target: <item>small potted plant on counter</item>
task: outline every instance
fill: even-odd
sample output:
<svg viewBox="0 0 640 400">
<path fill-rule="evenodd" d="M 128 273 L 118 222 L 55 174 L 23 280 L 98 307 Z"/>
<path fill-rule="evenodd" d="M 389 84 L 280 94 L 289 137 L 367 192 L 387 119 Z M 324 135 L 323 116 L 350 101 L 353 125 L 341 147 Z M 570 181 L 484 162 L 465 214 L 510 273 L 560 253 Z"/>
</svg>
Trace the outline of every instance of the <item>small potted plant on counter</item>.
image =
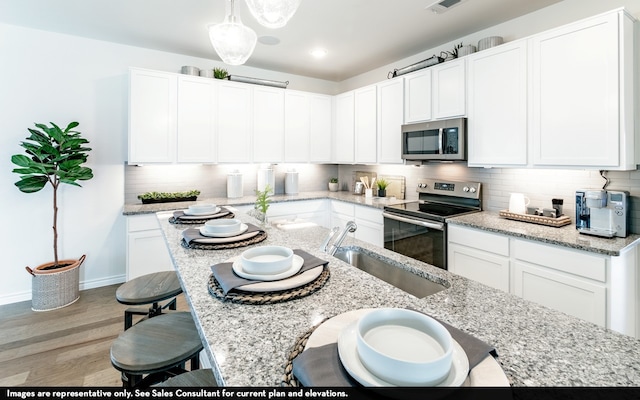
<svg viewBox="0 0 640 400">
<path fill-rule="evenodd" d="M 386 188 L 387 188 L 389 184 L 390 183 L 383 178 L 381 178 L 376 181 L 376 183 L 378 190 L 378 197 L 386 197 Z"/>
<path fill-rule="evenodd" d="M 339 190 L 339 182 L 337 177 L 331 177 L 329 180 L 328 186 L 330 191 L 335 192 Z"/>
<path fill-rule="evenodd" d="M 260 221 L 264 226 L 268 224 L 267 212 L 271 201 L 270 196 L 272 189 L 267 183 L 263 191 L 257 190 L 255 191 L 256 195 L 256 200 L 253 211 L 252 215 Z"/>
<path fill-rule="evenodd" d="M 19 154 L 11 156 L 11 162 L 19 167 L 11 171 L 20 175 L 20 180 L 14 184 L 22 193 L 36 193 L 49 184 L 52 188 L 53 202 L 53 243 L 54 261 L 39 265 L 33 269 L 25 267 L 32 276 L 32 310 L 37 311 L 45 311 L 60 308 L 75 302 L 79 297 L 79 268 L 85 258 L 84 254 L 78 259 L 58 260 L 58 188 L 62 183 L 80 187 L 79 181 L 93 179 L 93 170 L 84 166 L 91 148 L 85 146 L 89 141 L 81 137 L 81 133 L 73 130 L 80 123 L 71 121 L 64 130 L 53 123 L 49 126 L 37 123 L 35 125 L 38 129 L 28 129 L 31 135 L 20 143 L 27 155 Z"/>
</svg>

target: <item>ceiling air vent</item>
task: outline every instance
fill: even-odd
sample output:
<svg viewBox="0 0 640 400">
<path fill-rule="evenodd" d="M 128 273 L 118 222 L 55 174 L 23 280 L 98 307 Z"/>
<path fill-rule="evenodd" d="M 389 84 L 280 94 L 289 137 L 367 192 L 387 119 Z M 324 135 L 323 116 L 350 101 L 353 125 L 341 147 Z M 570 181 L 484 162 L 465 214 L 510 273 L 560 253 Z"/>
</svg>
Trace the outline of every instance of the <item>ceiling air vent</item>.
<svg viewBox="0 0 640 400">
<path fill-rule="evenodd" d="M 442 0 L 433 3 L 425 8 L 435 13 L 439 14 L 449 10 L 450 9 L 461 3 L 465 1 L 466 0 Z"/>
</svg>

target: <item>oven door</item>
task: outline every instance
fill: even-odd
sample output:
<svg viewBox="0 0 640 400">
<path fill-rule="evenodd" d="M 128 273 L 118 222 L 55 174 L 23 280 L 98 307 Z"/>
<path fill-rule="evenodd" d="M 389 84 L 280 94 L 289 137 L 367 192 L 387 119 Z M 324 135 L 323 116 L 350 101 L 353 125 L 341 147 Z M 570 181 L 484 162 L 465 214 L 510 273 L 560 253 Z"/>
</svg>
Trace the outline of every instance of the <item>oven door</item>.
<svg viewBox="0 0 640 400">
<path fill-rule="evenodd" d="M 384 247 L 395 252 L 438 267 L 446 270 L 446 233 L 445 224 L 437 221 L 430 221 L 412 218 L 386 212 L 383 212 L 384 222 Z"/>
</svg>

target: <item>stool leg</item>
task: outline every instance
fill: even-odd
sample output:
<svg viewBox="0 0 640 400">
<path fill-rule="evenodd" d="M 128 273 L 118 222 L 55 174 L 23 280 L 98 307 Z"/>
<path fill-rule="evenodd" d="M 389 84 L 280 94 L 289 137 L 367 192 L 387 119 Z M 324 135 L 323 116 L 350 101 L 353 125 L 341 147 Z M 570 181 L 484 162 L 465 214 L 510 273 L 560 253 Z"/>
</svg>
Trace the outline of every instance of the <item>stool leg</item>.
<svg viewBox="0 0 640 400">
<path fill-rule="evenodd" d="M 196 370 L 200 368 L 200 360 L 199 353 L 197 353 L 190 361 L 190 370 Z"/>
<path fill-rule="evenodd" d="M 125 311 L 124 322 L 124 330 L 125 330 L 129 329 L 132 325 L 133 314 L 131 312 Z"/>
<path fill-rule="evenodd" d="M 175 298 L 173 298 L 168 304 L 163 307 L 164 308 L 169 307 L 170 310 L 176 310 L 177 303 L 177 299 Z"/>
</svg>

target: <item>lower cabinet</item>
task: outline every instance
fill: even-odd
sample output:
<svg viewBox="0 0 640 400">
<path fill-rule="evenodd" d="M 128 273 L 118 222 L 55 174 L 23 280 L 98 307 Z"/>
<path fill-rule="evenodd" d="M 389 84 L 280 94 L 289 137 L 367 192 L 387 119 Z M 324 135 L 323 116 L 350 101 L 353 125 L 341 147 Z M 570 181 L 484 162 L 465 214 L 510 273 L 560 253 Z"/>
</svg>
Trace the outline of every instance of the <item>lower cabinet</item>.
<svg viewBox="0 0 640 400">
<path fill-rule="evenodd" d="M 609 256 L 537 242 L 450 224 L 448 234 L 448 267 L 449 271 L 547 307 L 631 336 L 640 337 L 639 303 L 636 265 L 639 251 L 637 246 L 627 250 L 619 256 Z"/>
<path fill-rule="evenodd" d="M 357 227 L 356 231 L 349 235 L 355 238 L 380 247 L 384 247 L 384 235 L 382 211 L 383 210 L 366 206 L 361 206 L 334 200 L 331 201 L 331 227 L 339 226 L 342 230 L 347 222 L 352 220 L 356 223 Z"/>
<path fill-rule="evenodd" d="M 127 281 L 142 275 L 163 271 L 173 271 L 174 267 L 157 219 L 155 214 L 127 216 L 127 239 L 126 248 L 127 252 L 126 263 L 126 277 Z"/>
</svg>

